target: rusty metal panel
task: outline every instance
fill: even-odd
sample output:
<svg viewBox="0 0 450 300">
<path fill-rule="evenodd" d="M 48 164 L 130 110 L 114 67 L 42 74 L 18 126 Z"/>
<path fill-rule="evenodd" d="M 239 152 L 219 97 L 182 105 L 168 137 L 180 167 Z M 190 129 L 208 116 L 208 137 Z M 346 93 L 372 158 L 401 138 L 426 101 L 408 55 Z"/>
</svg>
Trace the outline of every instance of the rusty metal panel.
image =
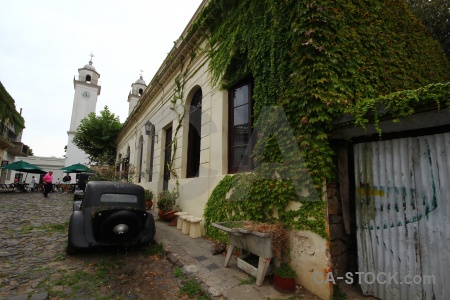
<svg viewBox="0 0 450 300">
<path fill-rule="evenodd" d="M 367 143 L 354 145 L 355 176 L 358 255 L 358 264 L 362 279 L 360 283 L 364 294 L 378 297 L 385 300 L 436 299 L 450 299 L 450 257 L 450 133 L 439 134 Z"/>
</svg>

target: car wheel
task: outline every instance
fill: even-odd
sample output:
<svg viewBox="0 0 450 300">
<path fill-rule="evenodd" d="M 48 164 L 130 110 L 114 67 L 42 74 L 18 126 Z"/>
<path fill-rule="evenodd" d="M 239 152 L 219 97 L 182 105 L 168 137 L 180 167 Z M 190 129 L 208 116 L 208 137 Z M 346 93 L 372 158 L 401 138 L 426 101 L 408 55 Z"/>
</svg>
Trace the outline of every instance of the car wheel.
<svg viewBox="0 0 450 300">
<path fill-rule="evenodd" d="M 74 246 L 69 242 L 68 243 L 66 247 L 66 254 L 68 255 L 72 255 L 76 253 L 77 252 L 77 248 Z"/>
<path fill-rule="evenodd" d="M 129 241 L 134 238 L 138 235 L 140 231 L 142 226 L 140 218 L 134 213 L 130 211 L 125 210 L 121 210 L 113 213 L 107 217 L 102 222 L 100 226 L 100 233 L 102 237 L 109 241 L 114 242 L 125 242 Z"/>
</svg>

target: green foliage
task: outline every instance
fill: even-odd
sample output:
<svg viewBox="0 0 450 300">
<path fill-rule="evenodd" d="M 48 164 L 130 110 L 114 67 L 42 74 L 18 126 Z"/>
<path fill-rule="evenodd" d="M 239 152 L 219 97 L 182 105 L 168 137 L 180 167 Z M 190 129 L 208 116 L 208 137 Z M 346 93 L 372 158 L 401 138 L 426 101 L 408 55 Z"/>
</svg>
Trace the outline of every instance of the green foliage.
<svg viewBox="0 0 450 300">
<path fill-rule="evenodd" d="M 24 124 L 24 120 L 20 113 L 16 111 L 15 102 L 14 100 L 6 90 L 0 81 L 0 125 L 5 125 L 4 122 L 9 119 L 10 124 L 13 126 L 14 130 L 13 130 L 16 135 L 20 134 L 25 126 Z"/>
<path fill-rule="evenodd" d="M 415 15 L 419 18 L 431 33 L 434 39 L 438 40 L 441 43 L 442 47 L 448 58 L 450 58 L 450 2 L 447 0 L 407 0 L 407 1 Z"/>
<path fill-rule="evenodd" d="M 297 276 L 295 272 L 292 268 L 288 263 L 281 263 L 279 267 L 273 269 L 273 273 L 278 276 L 284 278 L 296 278 Z"/>
<path fill-rule="evenodd" d="M 240 281 L 239 285 L 252 285 L 254 282 L 255 284 L 256 278 L 252 276 L 253 277 L 251 277 L 247 279 L 240 279 Z"/>
<path fill-rule="evenodd" d="M 177 267 L 176 267 L 174 271 L 174 276 L 181 279 L 186 279 L 186 275 L 183 272 L 181 268 Z"/>
<path fill-rule="evenodd" d="M 250 76 L 254 82 L 253 96 L 255 121 L 264 106 L 282 106 L 303 158 L 302 171 L 312 178 L 311 182 L 299 175 L 302 183 L 309 192 L 314 187 L 320 199 L 323 195 L 322 187 L 325 181 L 334 179 L 337 170 L 333 161 L 335 155 L 327 137 L 333 128 L 333 121 L 345 113 L 351 112 L 356 118 L 358 126 L 368 121 L 365 112 L 373 111 L 375 103 L 367 100 L 402 91 L 417 89 L 433 83 L 450 81 L 450 63 L 443 53 L 439 43 L 431 38 L 426 29 L 411 12 L 404 0 L 373 1 L 325 0 L 308 1 L 248 0 L 237 1 L 211 0 L 194 25 L 192 31 L 208 32 L 209 52 L 209 66 L 213 81 L 227 88 Z M 255 180 L 251 174 L 235 176 L 240 183 L 230 192 L 233 179 L 227 175 L 217 187 L 208 201 L 205 212 L 205 224 L 208 235 L 220 239 L 225 238 L 209 224 L 213 222 L 244 219 L 258 221 L 272 218 L 273 211 L 278 211 L 280 221 L 293 228 L 311 230 L 325 237 L 325 203 L 321 201 L 311 201 L 297 197 L 293 190 L 293 183 L 279 178 L 268 179 L 266 170 L 261 169 L 259 175 L 263 175 L 264 180 Z M 259 139 L 254 149 L 264 149 L 254 154 L 254 160 L 262 164 L 269 162 L 283 163 L 282 152 L 273 137 L 263 143 Z M 393 95 L 389 103 L 391 112 L 400 118 L 411 113 L 407 102 L 396 102 Z M 296 201 L 302 204 L 298 210 L 285 210 L 289 201 Z M 238 194 L 239 188 L 251 192 Z M 423 100 L 424 94 L 419 94 L 417 99 Z M 425 93 L 433 98 L 433 93 Z"/>
<path fill-rule="evenodd" d="M 151 245 L 145 248 L 144 249 L 144 253 L 147 255 L 151 256 L 156 255 L 160 257 L 162 257 L 165 255 L 164 246 L 162 242 L 158 243 L 152 244 Z"/>
<path fill-rule="evenodd" d="M 180 289 L 179 293 L 182 295 L 187 295 L 190 297 L 195 297 L 195 299 L 209 299 L 204 295 L 202 294 L 202 290 L 200 285 L 194 278 L 190 278 L 192 279 L 187 280 Z"/>
<path fill-rule="evenodd" d="M 94 112 L 90 113 L 87 117 L 82 120 L 73 139 L 74 144 L 88 155 L 91 162 L 102 164 L 113 164 L 115 160 L 116 148 L 115 141 L 122 126 L 120 122 L 119 117 L 110 112 L 107 106 L 105 106 L 104 110 L 100 111 L 100 116 L 96 116 Z"/>
<path fill-rule="evenodd" d="M 228 237 L 226 233 L 212 226 L 214 222 L 238 221 L 243 220 L 272 223 L 280 222 L 288 228 L 294 228 L 300 230 L 310 230 L 326 238 L 327 236 L 325 225 L 325 202 L 321 201 L 312 201 L 307 197 L 299 198 L 294 189 L 291 182 L 284 180 L 275 179 L 271 180 L 255 180 L 256 174 L 237 174 L 233 176 L 228 175 L 224 177 L 220 183 L 216 186 L 206 204 L 204 212 L 205 228 L 206 235 L 214 239 L 224 242 L 228 242 Z M 299 208 L 292 210 L 286 209 L 289 201 L 299 202 L 301 204 Z M 273 216 L 276 211 L 279 217 Z"/>
<path fill-rule="evenodd" d="M 344 300 L 348 299 L 347 296 L 340 286 L 341 285 L 334 285 L 333 288 L 333 296 L 332 300 Z"/>
<path fill-rule="evenodd" d="M 173 211 L 176 207 L 176 201 L 179 196 L 179 194 L 175 188 L 172 191 L 164 190 L 158 195 L 157 204 L 158 208 L 165 212 Z"/>
<path fill-rule="evenodd" d="M 425 105 L 435 104 L 439 109 L 442 106 L 446 106 L 450 108 L 450 83 L 443 84 L 437 83 L 425 86 L 415 90 L 408 90 L 396 92 L 385 96 L 381 96 L 376 98 L 362 99 L 356 102 L 354 106 L 348 108 L 346 112 L 355 117 L 355 124 L 363 127 L 369 123 L 374 123 L 380 136 L 382 134 L 381 130 L 378 126 L 379 119 L 385 116 L 395 116 L 394 122 L 397 122 L 411 115 L 415 112 L 415 108 Z"/>
<path fill-rule="evenodd" d="M 145 199 L 148 200 L 153 200 L 154 195 L 152 190 L 146 189 L 145 190 Z"/>
</svg>

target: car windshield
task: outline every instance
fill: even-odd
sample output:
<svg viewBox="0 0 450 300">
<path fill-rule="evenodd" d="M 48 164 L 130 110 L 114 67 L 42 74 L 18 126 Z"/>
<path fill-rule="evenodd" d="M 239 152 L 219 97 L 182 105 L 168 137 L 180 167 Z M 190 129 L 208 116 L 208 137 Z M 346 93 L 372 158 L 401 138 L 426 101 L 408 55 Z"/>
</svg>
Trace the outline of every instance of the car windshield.
<svg viewBox="0 0 450 300">
<path fill-rule="evenodd" d="M 105 203 L 136 203 L 138 202 L 137 197 L 136 195 L 124 194 L 102 194 L 100 198 L 100 202 Z"/>
</svg>

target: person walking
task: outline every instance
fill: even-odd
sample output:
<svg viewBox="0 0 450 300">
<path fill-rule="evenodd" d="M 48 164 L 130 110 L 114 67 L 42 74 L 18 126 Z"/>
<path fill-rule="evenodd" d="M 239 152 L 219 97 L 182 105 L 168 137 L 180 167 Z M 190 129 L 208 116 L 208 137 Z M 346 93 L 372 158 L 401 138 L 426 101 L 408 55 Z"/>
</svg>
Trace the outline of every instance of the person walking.
<svg viewBox="0 0 450 300">
<path fill-rule="evenodd" d="M 61 192 L 61 182 L 60 178 L 57 178 L 56 182 L 55 183 L 55 191 L 59 192 L 60 190 Z"/>
<path fill-rule="evenodd" d="M 34 191 L 36 190 L 38 182 L 36 177 L 34 176 L 32 176 L 31 187 L 31 191 L 35 192 Z"/>
<path fill-rule="evenodd" d="M 71 177 L 68 172 L 67 175 L 63 177 L 63 187 L 64 193 L 67 193 L 68 191 L 71 180 Z"/>
<path fill-rule="evenodd" d="M 45 174 L 43 178 L 44 188 L 44 197 L 48 197 L 48 193 L 52 190 L 53 182 L 52 184 L 53 180 L 52 176 L 53 172 L 51 171 L 49 171 L 46 175 Z"/>
</svg>

